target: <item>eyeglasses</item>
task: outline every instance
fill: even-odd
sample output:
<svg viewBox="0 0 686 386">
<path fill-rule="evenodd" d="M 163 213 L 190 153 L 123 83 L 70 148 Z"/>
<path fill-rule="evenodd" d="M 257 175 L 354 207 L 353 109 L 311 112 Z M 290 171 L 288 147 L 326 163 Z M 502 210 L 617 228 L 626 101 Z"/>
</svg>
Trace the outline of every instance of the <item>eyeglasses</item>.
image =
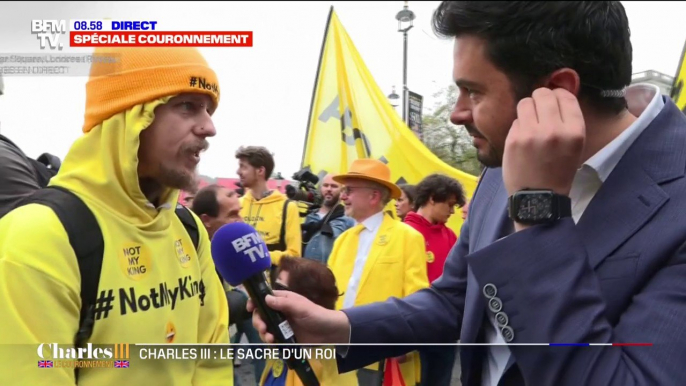
<svg viewBox="0 0 686 386">
<path fill-rule="evenodd" d="M 344 186 L 341 190 L 341 192 L 347 195 L 348 195 L 355 190 L 362 189 L 366 189 L 374 191 L 378 191 L 376 190 L 378 189 L 369 187 L 364 187 Z"/>
</svg>

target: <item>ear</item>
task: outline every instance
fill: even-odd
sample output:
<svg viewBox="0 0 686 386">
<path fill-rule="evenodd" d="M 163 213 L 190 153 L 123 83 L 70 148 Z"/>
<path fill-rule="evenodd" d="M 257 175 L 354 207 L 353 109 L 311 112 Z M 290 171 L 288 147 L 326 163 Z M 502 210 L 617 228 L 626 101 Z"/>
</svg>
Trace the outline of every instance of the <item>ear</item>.
<svg viewBox="0 0 686 386">
<path fill-rule="evenodd" d="M 565 89 L 577 97 L 580 89 L 580 78 L 578 74 L 575 70 L 568 68 L 563 68 L 555 71 L 551 74 L 545 86 L 546 87 L 552 90 L 557 88 L 561 88 Z"/>
<path fill-rule="evenodd" d="M 379 191 L 376 190 L 372 192 L 373 196 L 375 201 L 378 201 L 379 204 L 383 204 L 382 203 L 383 194 Z M 385 205 L 384 206 L 385 208 Z"/>
<path fill-rule="evenodd" d="M 205 227 L 208 228 L 211 226 L 211 222 L 212 218 L 208 215 L 206 214 L 202 214 L 201 213 L 200 218 Z"/>
</svg>

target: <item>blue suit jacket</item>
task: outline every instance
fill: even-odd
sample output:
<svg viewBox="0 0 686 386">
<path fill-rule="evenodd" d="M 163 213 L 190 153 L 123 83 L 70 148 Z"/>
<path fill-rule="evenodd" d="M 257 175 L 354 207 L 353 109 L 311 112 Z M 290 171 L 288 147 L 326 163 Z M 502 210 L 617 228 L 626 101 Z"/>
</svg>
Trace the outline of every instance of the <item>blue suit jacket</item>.
<svg viewBox="0 0 686 386">
<path fill-rule="evenodd" d="M 686 207 L 686 118 L 671 101 L 664 97 L 666 106 L 628 150 L 591 202 L 578 224 L 567 218 L 551 226 L 537 226 L 515 233 L 506 213 L 507 194 L 502 182 L 501 169 L 487 169 L 471 202 L 468 222 L 463 226 L 459 240 L 449 256 L 442 276 L 429 288 L 407 297 L 345 310 L 351 322 L 351 343 L 415 343 L 442 342 L 483 343 L 483 317 L 495 315 L 488 308 L 484 285 L 493 283 L 514 334 L 511 343 L 652 343 L 653 347 L 551 347 L 509 346 L 512 356 L 500 385 L 682 385 L 686 376 Z M 344 359 L 339 359 L 339 371 L 345 372 L 378 360 L 407 352 L 411 347 L 353 347 Z M 487 347 L 461 347 L 462 385 L 479 385 Z"/>
</svg>

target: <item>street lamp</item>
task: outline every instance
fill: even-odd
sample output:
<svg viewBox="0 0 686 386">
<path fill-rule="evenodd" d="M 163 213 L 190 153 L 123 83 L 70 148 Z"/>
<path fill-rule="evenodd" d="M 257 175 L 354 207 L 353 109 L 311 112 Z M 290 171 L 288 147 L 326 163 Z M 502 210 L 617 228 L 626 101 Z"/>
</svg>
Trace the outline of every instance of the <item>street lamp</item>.
<svg viewBox="0 0 686 386">
<path fill-rule="evenodd" d="M 395 86 L 393 86 L 392 89 L 392 93 L 388 95 L 388 100 L 389 98 L 390 103 L 394 109 L 399 105 L 399 101 L 398 101 L 400 98 L 398 94 L 396 93 Z"/>
<path fill-rule="evenodd" d="M 409 91 L 407 85 L 407 68 L 408 46 L 408 32 L 413 26 L 413 21 L 416 17 L 414 13 L 408 9 L 408 3 L 406 0 L 403 9 L 397 13 L 396 18 L 398 21 L 398 32 L 402 32 L 404 41 L 403 76 L 403 119 L 406 124 L 408 123 L 407 114 Z"/>
</svg>

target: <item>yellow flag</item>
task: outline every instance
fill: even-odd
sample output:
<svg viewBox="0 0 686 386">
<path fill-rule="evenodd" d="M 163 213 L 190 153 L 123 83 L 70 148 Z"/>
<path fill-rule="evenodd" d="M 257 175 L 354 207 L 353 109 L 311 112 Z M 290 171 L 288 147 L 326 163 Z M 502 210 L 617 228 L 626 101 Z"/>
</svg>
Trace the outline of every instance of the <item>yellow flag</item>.
<svg viewBox="0 0 686 386">
<path fill-rule="evenodd" d="M 375 158 L 387 163 L 391 171 L 391 177 L 396 184 L 417 184 L 426 176 L 433 173 L 442 173 L 458 180 L 464 187 L 467 197 L 471 197 L 477 183 L 477 177 L 455 169 L 440 160 L 423 144 L 403 121 L 379 88 L 332 7 L 328 19 L 312 101 L 302 163 L 302 168 L 308 168 L 321 179 L 327 172 L 346 173 L 353 160 L 360 158 Z M 462 224 L 461 213 L 457 212 L 450 220 L 448 224 L 458 235 Z M 394 208 L 388 207 L 395 213 Z"/>
<path fill-rule="evenodd" d="M 671 97 L 674 102 L 680 110 L 686 113 L 686 90 L 683 88 L 686 87 L 686 44 L 685 44 L 674 81 L 671 92 Z"/>
</svg>

